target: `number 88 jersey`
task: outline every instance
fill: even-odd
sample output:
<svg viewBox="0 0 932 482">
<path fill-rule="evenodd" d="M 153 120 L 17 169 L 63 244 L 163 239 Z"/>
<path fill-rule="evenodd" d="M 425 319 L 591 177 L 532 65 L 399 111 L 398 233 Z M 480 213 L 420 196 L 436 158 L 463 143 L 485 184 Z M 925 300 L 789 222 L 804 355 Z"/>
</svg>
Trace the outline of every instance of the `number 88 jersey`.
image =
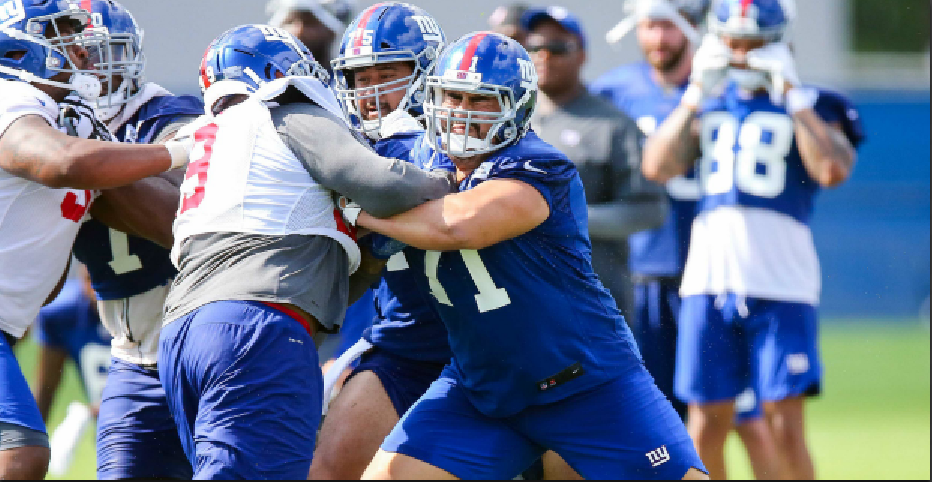
<svg viewBox="0 0 932 482">
<path fill-rule="evenodd" d="M 729 293 L 817 305 L 820 289 L 820 271 L 809 226 L 815 198 L 821 188 L 805 168 L 795 139 L 794 122 L 783 106 L 774 105 L 766 92 L 748 95 L 731 84 L 720 99 L 706 105 L 701 115 L 700 144 L 702 155 L 697 167 L 702 196 L 693 230 L 681 295 Z M 841 95 L 821 90 L 814 110 L 827 124 L 839 123 L 854 146 L 862 139 L 857 112 Z"/>
</svg>

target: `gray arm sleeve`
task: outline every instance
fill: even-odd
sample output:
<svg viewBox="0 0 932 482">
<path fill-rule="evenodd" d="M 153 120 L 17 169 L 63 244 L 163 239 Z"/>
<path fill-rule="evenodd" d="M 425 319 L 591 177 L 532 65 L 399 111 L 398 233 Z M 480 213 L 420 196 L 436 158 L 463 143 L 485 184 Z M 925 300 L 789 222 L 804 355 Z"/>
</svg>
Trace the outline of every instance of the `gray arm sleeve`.
<svg viewBox="0 0 932 482">
<path fill-rule="evenodd" d="M 396 159 L 389 159 L 379 156 L 355 137 L 342 121 L 318 106 L 304 103 L 294 103 L 272 109 L 272 117 L 280 136 L 285 143 L 302 162 L 315 180 L 325 187 L 344 195 L 356 202 L 367 212 L 376 217 L 388 217 L 408 210 L 426 201 L 441 197 L 453 191 L 448 173 L 422 171 L 412 164 Z"/>
<path fill-rule="evenodd" d="M 628 117 L 619 118 L 613 133 L 611 159 L 613 167 L 614 198 L 612 202 L 590 205 L 588 210 L 590 237 L 602 240 L 624 240 L 633 233 L 661 226 L 667 214 L 668 204 L 663 188 L 643 177 L 640 167 L 644 137 L 637 125 Z"/>
</svg>

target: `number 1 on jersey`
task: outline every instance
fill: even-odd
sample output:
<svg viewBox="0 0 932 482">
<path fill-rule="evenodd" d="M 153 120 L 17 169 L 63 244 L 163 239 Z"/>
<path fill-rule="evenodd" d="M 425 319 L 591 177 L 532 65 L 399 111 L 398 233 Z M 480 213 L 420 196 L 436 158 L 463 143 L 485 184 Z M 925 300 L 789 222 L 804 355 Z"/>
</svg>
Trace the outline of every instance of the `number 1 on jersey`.
<svg viewBox="0 0 932 482">
<path fill-rule="evenodd" d="M 109 231 L 112 259 L 108 264 L 115 274 L 120 275 L 134 271 L 142 268 L 142 263 L 138 256 L 130 253 L 129 248 L 128 235 L 123 232 L 110 228 Z"/>
<path fill-rule="evenodd" d="M 491 311 L 508 305 L 512 302 L 505 288 L 497 288 L 487 268 L 482 261 L 477 250 L 460 250 L 464 263 L 479 293 L 474 296 L 480 313 Z M 453 306 L 448 295 L 437 277 L 441 252 L 427 251 L 425 255 L 425 269 L 432 295 L 442 304 Z"/>
</svg>

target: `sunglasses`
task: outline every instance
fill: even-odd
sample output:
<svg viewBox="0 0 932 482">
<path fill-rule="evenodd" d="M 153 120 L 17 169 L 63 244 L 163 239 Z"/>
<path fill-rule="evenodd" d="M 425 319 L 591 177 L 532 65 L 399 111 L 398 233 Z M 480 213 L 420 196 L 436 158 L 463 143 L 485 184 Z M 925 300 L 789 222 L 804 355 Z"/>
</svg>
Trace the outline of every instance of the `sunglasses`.
<svg viewBox="0 0 932 482">
<path fill-rule="evenodd" d="M 552 42 L 548 43 L 528 45 L 526 50 L 530 53 L 536 53 L 545 50 L 552 55 L 562 56 L 579 50 L 578 46 L 574 43 L 570 42 Z"/>
</svg>

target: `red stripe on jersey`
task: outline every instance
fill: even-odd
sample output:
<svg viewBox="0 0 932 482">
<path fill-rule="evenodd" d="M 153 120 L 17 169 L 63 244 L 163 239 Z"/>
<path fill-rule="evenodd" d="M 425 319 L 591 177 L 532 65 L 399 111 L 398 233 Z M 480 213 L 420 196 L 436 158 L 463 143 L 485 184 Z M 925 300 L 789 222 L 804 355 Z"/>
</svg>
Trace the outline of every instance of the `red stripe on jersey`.
<svg viewBox="0 0 932 482">
<path fill-rule="evenodd" d="M 753 2 L 753 0 L 742 0 L 740 1 L 741 11 L 741 16 L 745 18 L 748 16 L 748 8 Z"/>
<path fill-rule="evenodd" d="M 459 68 L 462 71 L 466 71 L 470 69 L 473 60 L 472 60 L 479 45 L 488 34 L 486 33 L 477 33 L 467 46 L 464 52 Z"/>
<path fill-rule="evenodd" d="M 361 34 L 360 30 L 365 30 L 365 28 L 371 18 L 378 9 L 384 5 L 384 3 L 379 3 L 368 8 L 363 14 L 360 20 L 356 26 L 357 34 L 354 46 L 359 48 L 362 44 L 365 36 Z"/>
</svg>

